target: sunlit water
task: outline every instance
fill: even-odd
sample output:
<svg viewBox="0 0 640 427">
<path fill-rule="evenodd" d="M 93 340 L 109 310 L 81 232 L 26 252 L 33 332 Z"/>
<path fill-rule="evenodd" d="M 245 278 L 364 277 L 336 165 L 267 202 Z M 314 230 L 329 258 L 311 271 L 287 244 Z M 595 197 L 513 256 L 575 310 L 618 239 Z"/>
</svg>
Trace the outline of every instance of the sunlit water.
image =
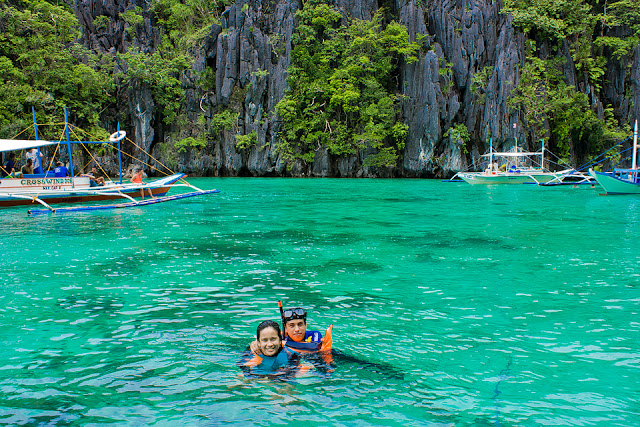
<svg viewBox="0 0 640 427">
<path fill-rule="evenodd" d="M 99 424 L 103 423 L 215 425 L 238 422 L 244 424 L 441 425 L 640 425 L 640 197 L 601 197 L 591 188 L 540 188 L 533 186 L 475 186 L 419 180 L 245 179 L 192 179 L 200 188 L 220 188 L 220 194 L 139 208 L 114 211 L 28 217 L 25 208 L 1 210 L 2 240 L 0 314 L 0 424 Z M 278 299 L 288 306 L 304 306 L 310 310 L 310 327 L 322 330 L 334 323 L 334 347 L 351 358 L 339 359 L 330 377 L 310 373 L 287 383 L 243 378 L 236 364 L 262 319 L 279 319 Z M 379 362 L 393 371 L 374 368 Z"/>
</svg>

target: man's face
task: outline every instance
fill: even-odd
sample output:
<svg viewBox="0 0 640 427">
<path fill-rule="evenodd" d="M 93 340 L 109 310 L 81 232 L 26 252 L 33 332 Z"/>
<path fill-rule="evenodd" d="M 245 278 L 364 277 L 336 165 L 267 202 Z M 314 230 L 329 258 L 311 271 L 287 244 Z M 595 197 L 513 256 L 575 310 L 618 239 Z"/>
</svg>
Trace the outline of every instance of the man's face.
<svg viewBox="0 0 640 427">
<path fill-rule="evenodd" d="M 286 329 L 286 333 L 291 339 L 295 341 L 300 342 L 304 339 L 306 332 L 306 321 L 302 319 L 294 319 L 286 322 L 285 329 Z"/>
</svg>

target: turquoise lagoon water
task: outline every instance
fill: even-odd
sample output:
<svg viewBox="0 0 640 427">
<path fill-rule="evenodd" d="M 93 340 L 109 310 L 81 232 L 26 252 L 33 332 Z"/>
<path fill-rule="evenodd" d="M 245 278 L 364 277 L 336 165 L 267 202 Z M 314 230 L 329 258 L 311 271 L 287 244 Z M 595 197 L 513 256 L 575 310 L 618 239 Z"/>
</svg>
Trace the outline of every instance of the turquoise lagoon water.
<svg viewBox="0 0 640 427">
<path fill-rule="evenodd" d="M 591 188 L 540 188 L 533 186 L 474 186 L 423 180 L 267 179 L 192 179 L 200 188 L 220 188 L 221 194 L 128 210 L 28 217 L 25 208 L 2 210 L 2 292 L 0 296 L 0 424 L 85 425 L 108 423 L 144 425 L 298 424 L 311 425 L 640 425 L 640 197 L 601 197 Z M 322 330 L 334 323 L 334 347 L 350 357 L 337 358 L 335 371 L 327 377 L 314 372 L 289 382 L 243 378 L 236 363 L 262 319 L 278 319 L 278 299 L 288 307 L 301 305 L 310 309 L 310 326 Z"/>
</svg>

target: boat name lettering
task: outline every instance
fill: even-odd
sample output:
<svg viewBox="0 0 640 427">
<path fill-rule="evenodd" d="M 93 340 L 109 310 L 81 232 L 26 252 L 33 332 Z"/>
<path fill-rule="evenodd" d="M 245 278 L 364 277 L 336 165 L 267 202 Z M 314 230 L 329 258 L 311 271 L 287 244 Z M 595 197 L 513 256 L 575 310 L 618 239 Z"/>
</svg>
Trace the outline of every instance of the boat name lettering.
<svg viewBox="0 0 640 427">
<path fill-rule="evenodd" d="M 71 178 L 35 178 L 31 179 L 21 179 L 21 185 L 41 185 L 46 186 L 67 184 L 71 184 Z"/>
</svg>

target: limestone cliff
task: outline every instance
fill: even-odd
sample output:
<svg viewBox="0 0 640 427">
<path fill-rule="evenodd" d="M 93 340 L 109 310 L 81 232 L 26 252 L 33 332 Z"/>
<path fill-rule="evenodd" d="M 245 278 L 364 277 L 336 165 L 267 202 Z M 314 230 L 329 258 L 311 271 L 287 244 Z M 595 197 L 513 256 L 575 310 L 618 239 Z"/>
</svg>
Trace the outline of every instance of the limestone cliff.
<svg viewBox="0 0 640 427">
<path fill-rule="evenodd" d="M 297 176 L 335 176 L 348 177 L 381 176 L 423 177 L 446 176 L 466 168 L 487 149 L 485 143 L 491 135 L 496 145 L 513 135 L 526 142 L 528 135 L 523 130 L 522 119 L 507 103 L 511 91 L 518 83 L 524 60 L 524 35 L 513 26 L 510 15 L 501 14 L 501 1 L 481 0 L 470 2 L 460 0 L 381 2 L 370 0 L 334 0 L 345 16 L 369 20 L 381 6 L 408 28 L 411 39 L 422 43 L 418 61 L 401 67 L 396 89 L 405 96 L 402 105 L 404 121 L 410 126 L 402 160 L 394 170 L 362 167 L 364 152 L 346 159 L 333 156 L 323 147 L 318 147 L 314 162 L 309 165 L 299 163 L 288 169 L 276 151 L 281 123 L 274 109 L 285 93 L 292 46 L 291 37 L 297 25 L 296 11 L 302 6 L 299 0 L 238 0 L 223 13 L 220 25 L 213 25 L 201 46 L 194 51 L 195 60 L 192 72 L 182 77 L 186 96 L 182 102 L 182 113 L 192 123 L 205 116 L 207 148 L 178 153 L 176 168 L 192 175 Z M 153 17 L 142 0 L 75 0 L 75 10 L 84 29 L 83 41 L 90 48 L 113 54 L 137 47 L 146 52 L 153 52 L 160 40 Z M 163 124 L 148 86 L 138 85 L 121 95 L 120 108 L 126 108 L 127 125 L 132 127 L 138 145 L 149 150 L 163 163 L 168 161 L 159 146 L 174 143 L 175 135 L 189 136 L 189 130 L 178 124 Z M 640 48 L 636 48 L 630 64 L 612 61 L 607 68 L 606 83 L 599 97 L 591 97 L 593 108 L 602 116 L 604 104 L 613 105 L 620 121 L 626 123 L 640 116 Z M 144 23 L 134 37 L 130 36 L 119 14 L 134 7 L 143 9 Z M 241 113 L 231 129 L 214 129 L 210 123 L 216 112 L 228 107 Z M 465 124 L 471 134 L 471 141 L 463 146 L 454 138 L 443 137 L 447 130 L 456 123 Z M 565 79 L 583 92 L 590 94 L 594 91 L 576 75 L 573 67 L 566 67 Z M 491 70 L 480 95 L 472 90 L 472 77 L 483 70 Z M 250 135 L 254 131 L 258 142 L 249 149 L 237 149 L 235 135 Z M 195 76 L 208 69 L 215 83 L 206 91 Z M 96 29 L 92 22 L 101 14 L 112 17 L 107 28 Z M 624 78 L 627 65 L 632 67 L 632 81 Z"/>
</svg>

